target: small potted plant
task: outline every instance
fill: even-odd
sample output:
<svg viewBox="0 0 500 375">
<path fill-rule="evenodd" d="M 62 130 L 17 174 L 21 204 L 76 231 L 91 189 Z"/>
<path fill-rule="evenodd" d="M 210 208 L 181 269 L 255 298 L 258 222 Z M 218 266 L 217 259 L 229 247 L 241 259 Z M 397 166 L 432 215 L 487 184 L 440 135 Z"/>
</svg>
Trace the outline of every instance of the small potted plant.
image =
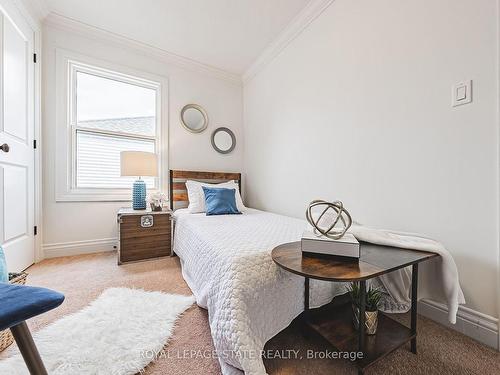
<svg viewBox="0 0 500 375">
<path fill-rule="evenodd" d="M 365 301 L 365 330 L 368 335 L 372 335 L 376 334 L 378 322 L 378 310 L 382 294 L 380 290 L 375 288 L 369 287 L 366 292 Z M 352 302 L 353 316 L 353 322 L 356 329 L 359 329 L 359 312 L 360 290 L 358 283 L 351 283 L 348 287 Z"/>
<path fill-rule="evenodd" d="M 152 193 L 149 197 L 149 200 L 152 212 L 153 211 L 162 211 L 163 204 L 164 205 L 167 201 L 167 195 L 159 192 L 154 192 L 156 193 Z"/>
</svg>

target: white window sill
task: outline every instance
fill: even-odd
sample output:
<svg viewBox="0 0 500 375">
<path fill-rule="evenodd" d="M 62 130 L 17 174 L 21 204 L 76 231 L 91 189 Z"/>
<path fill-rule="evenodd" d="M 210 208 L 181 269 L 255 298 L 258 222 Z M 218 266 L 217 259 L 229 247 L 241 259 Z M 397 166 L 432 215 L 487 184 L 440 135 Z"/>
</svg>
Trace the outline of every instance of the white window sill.
<svg viewBox="0 0 500 375">
<path fill-rule="evenodd" d="M 132 192 L 128 190 L 127 191 L 119 190 L 93 189 L 75 189 L 62 193 L 56 193 L 56 202 L 132 202 Z M 158 192 L 158 189 L 147 189 L 148 194 Z"/>
</svg>

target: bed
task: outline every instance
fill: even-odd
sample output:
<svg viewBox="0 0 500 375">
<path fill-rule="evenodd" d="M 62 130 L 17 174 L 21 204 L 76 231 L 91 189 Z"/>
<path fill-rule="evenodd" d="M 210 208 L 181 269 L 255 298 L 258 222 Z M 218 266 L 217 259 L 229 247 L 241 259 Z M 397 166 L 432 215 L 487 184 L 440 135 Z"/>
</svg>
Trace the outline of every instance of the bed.
<svg viewBox="0 0 500 375">
<path fill-rule="evenodd" d="M 279 244 L 300 239 L 305 223 L 299 220 L 252 209 L 247 210 L 241 215 L 206 216 L 202 214 L 190 214 L 181 209 L 175 212 L 175 229 L 174 250 L 181 260 L 183 276 L 193 292 L 199 306 L 208 309 L 210 326 L 215 347 L 220 356 L 221 366 L 225 375 L 235 373 L 228 365 L 244 370 L 247 374 L 266 374 L 260 355 L 267 341 L 289 325 L 293 319 L 303 311 L 304 279 L 278 269 L 270 257 L 271 250 Z M 311 282 L 311 296 L 312 306 L 319 306 L 329 302 L 335 295 L 343 293 L 340 284 L 319 282 Z"/>
<path fill-rule="evenodd" d="M 180 171 L 171 171 L 171 207 L 176 209 L 174 215 L 175 220 L 174 251 L 180 258 L 183 276 L 195 296 L 198 305 L 208 310 L 210 328 L 221 366 L 223 374 L 238 374 L 242 370 L 248 374 L 266 374 L 260 354 L 267 341 L 289 325 L 303 310 L 304 278 L 281 271 L 272 261 L 270 253 L 275 246 L 287 242 L 299 240 L 306 225 L 305 221 L 248 208 L 242 215 L 205 216 L 205 214 L 191 214 L 183 207 L 187 206 L 187 196 L 184 183 L 187 178 L 205 181 L 237 179 L 241 187 L 241 178 L 239 174 Z M 328 303 L 334 296 L 345 292 L 343 284 L 311 281 L 311 306 L 318 306 Z"/>
</svg>

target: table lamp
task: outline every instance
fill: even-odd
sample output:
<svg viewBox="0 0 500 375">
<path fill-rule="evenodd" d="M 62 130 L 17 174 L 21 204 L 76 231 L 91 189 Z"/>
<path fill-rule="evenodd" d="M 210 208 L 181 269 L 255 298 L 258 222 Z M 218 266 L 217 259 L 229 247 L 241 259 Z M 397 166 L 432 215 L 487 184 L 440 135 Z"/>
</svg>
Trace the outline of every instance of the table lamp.
<svg viewBox="0 0 500 375">
<path fill-rule="evenodd" d="M 141 210 L 146 209 L 146 183 L 140 178 L 144 176 L 151 176 L 156 177 L 158 174 L 157 159 L 157 155 L 149 152 L 135 151 L 123 151 L 120 153 L 121 165 L 121 176 L 134 176 L 139 178 L 133 183 L 133 188 L 132 197 L 134 210 Z"/>
</svg>

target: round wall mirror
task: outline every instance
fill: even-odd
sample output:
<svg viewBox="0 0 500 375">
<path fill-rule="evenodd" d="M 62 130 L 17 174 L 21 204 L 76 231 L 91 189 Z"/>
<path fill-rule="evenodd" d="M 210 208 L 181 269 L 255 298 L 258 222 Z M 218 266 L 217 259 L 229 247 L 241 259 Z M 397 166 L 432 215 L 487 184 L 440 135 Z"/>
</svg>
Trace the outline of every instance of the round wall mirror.
<svg viewBox="0 0 500 375">
<path fill-rule="evenodd" d="M 208 124 L 208 116 L 204 109 L 200 106 L 195 104 L 188 104 L 182 108 L 180 117 L 182 125 L 189 131 L 195 133 L 199 133 L 203 131 L 207 128 Z"/>
<path fill-rule="evenodd" d="M 216 151 L 222 154 L 227 154 L 234 150 L 236 143 L 236 139 L 234 133 L 229 129 L 225 127 L 220 127 L 215 130 L 212 134 L 211 141 L 213 146 Z"/>
</svg>

